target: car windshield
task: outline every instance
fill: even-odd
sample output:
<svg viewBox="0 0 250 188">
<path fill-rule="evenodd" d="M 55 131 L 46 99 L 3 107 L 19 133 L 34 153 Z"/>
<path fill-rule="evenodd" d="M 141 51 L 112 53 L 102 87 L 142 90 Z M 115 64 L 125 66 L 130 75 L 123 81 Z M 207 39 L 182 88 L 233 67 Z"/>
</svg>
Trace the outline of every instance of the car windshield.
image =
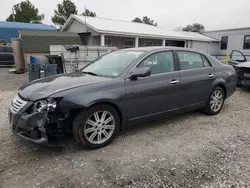
<svg viewBox="0 0 250 188">
<path fill-rule="evenodd" d="M 82 73 L 87 73 L 92 75 L 96 75 L 112 77 L 116 77 L 120 75 L 134 60 L 142 54 L 145 52 L 137 51 L 116 51 L 114 52 L 113 52 L 103 56 L 92 63 L 82 70 Z"/>
</svg>

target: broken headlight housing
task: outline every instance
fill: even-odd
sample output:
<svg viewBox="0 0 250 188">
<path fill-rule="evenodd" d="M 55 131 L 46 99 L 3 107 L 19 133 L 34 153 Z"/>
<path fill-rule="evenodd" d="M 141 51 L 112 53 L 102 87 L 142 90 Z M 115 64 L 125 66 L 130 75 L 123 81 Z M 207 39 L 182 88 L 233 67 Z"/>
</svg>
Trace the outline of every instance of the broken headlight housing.
<svg viewBox="0 0 250 188">
<path fill-rule="evenodd" d="M 57 102 L 56 100 L 51 98 L 51 99 L 40 100 L 34 103 L 33 108 L 33 112 L 40 112 L 53 111 L 55 110 L 57 106 Z"/>
</svg>

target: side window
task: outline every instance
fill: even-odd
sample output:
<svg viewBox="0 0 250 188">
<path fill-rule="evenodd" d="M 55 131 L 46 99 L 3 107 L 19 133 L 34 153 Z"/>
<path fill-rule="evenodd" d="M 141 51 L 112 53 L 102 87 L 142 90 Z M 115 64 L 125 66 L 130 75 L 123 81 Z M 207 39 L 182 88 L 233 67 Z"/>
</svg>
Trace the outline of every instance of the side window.
<svg viewBox="0 0 250 188">
<path fill-rule="evenodd" d="M 205 67 L 211 67 L 211 65 L 206 58 L 202 55 L 202 59 Z"/>
<path fill-rule="evenodd" d="M 181 70 L 185 70 L 192 69 L 202 68 L 206 66 L 204 65 L 203 60 L 201 55 L 197 53 L 181 51 L 177 51 L 178 56 L 180 61 L 180 66 Z"/>
<path fill-rule="evenodd" d="M 4 47 L 3 51 L 6 53 L 13 53 L 13 51 L 12 47 Z"/>
<path fill-rule="evenodd" d="M 237 51 L 233 51 L 231 55 L 231 60 L 238 61 L 240 62 L 245 60 L 245 58 L 243 54 L 241 52 Z"/>
<path fill-rule="evenodd" d="M 150 67 L 151 69 L 151 74 L 157 74 L 161 73 L 172 72 L 175 70 L 174 67 L 174 60 L 172 51 L 167 51 L 169 52 L 162 52 L 156 53 L 152 55 L 151 55 L 141 62 L 138 66 L 139 67 Z"/>
</svg>

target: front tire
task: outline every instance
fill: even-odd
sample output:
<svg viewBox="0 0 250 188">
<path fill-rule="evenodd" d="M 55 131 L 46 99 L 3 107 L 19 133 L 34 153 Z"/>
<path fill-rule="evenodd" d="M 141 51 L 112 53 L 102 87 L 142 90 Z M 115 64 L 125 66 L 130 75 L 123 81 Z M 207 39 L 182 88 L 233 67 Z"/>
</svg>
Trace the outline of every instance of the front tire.
<svg viewBox="0 0 250 188">
<path fill-rule="evenodd" d="M 83 146 L 88 148 L 95 149 L 103 147 L 110 143 L 114 138 L 118 131 L 120 126 L 120 119 L 119 115 L 115 109 L 112 106 L 104 104 L 102 105 L 96 105 L 85 110 L 77 115 L 74 121 L 73 125 L 73 129 L 74 135 L 77 141 Z"/>
<path fill-rule="evenodd" d="M 207 114 L 210 115 L 214 115 L 218 114 L 221 110 L 224 104 L 225 98 L 225 94 L 224 90 L 220 87 L 217 87 L 213 89 L 210 95 L 205 107 L 203 111 Z"/>
</svg>

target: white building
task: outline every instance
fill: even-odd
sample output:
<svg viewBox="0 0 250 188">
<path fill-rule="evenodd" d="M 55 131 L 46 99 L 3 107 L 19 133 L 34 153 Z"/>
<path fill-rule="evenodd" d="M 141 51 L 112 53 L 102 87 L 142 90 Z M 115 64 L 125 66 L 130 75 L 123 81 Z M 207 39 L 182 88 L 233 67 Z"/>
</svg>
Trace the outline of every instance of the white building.
<svg viewBox="0 0 250 188">
<path fill-rule="evenodd" d="M 198 33 L 178 31 L 171 31 L 157 27 L 140 23 L 136 23 L 128 21 L 123 21 L 111 19 L 97 18 L 74 15 L 71 15 L 63 27 L 61 31 L 73 32 L 78 33 L 82 39 L 83 43 L 87 45 L 116 46 L 120 49 L 125 48 L 148 46 L 173 46 L 193 48 L 201 50 L 207 52 L 212 53 L 216 53 L 218 49 L 219 40 L 206 36 L 202 35 Z"/>
<path fill-rule="evenodd" d="M 225 56 L 227 51 L 231 52 L 233 50 L 237 50 L 241 52 L 250 60 L 250 27 L 246 28 L 240 28 L 223 30 L 209 31 L 205 32 L 204 35 L 214 38 L 220 41 L 217 53 L 213 54 L 213 55 L 217 56 L 218 59 L 225 59 Z"/>
<path fill-rule="evenodd" d="M 120 49 L 125 48 L 148 46 L 174 46 L 191 48 L 200 50 L 209 53 L 219 59 L 225 59 L 227 51 L 238 50 L 245 54 L 249 60 L 250 58 L 250 28 L 231 29 L 227 30 L 208 31 L 202 34 L 192 32 L 176 31 L 172 31 L 149 25 L 127 21 L 122 21 L 118 20 L 101 18 L 80 16 L 76 15 L 71 15 L 63 27 L 61 31 L 73 32 L 79 34 L 84 44 L 89 45 L 114 46 Z"/>
</svg>

